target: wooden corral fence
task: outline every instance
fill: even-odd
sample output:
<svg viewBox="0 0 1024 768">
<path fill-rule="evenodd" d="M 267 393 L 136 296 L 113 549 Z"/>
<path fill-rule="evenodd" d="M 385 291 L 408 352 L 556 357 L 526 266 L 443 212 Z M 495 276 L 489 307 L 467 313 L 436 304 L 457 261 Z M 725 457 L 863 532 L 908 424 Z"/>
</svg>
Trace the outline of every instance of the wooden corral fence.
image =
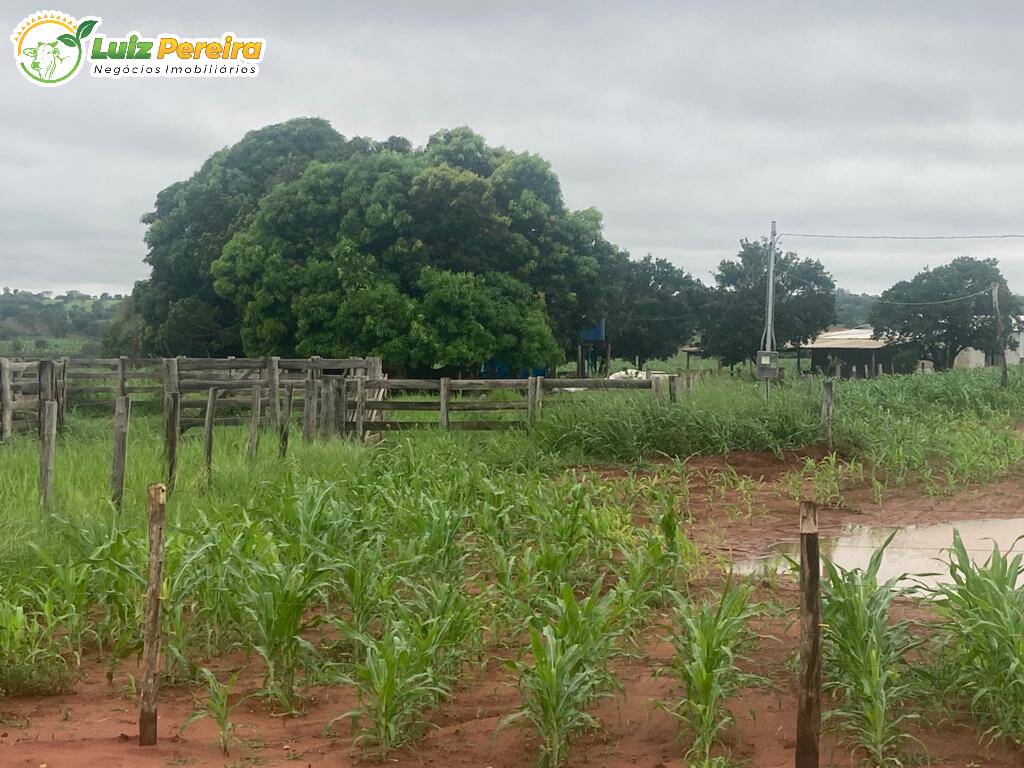
<svg viewBox="0 0 1024 768">
<path fill-rule="evenodd" d="M 678 398 L 682 381 L 687 392 L 693 387 L 694 376 L 656 375 L 648 379 L 550 379 L 543 377 L 530 377 L 526 379 L 349 379 L 341 382 L 332 399 L 329 433 L 353 434 L 360 440 L 368 434 L 387 431 L 436 427 L 452 430 L 497 430 L 519 427 L 533 422 L 538 416 L 547 397 L 576 391 L 593 390 L 649 390 L 654 398 L 667 397 L 673 401 Z M 480 396 L 499 391 L 522 394 L 520 398 L 492 399 Z M 416 399 L 398 399 L 391 397 L 369 398 L 381 391 L 391 394 L 404 394 Z M 489 414 L 492 418 L 481 418 L 481 414 Z M 503 415 L 494 419 L 495 413 Z"/>
<path fill-rule="evenodd" d="M 23 361 L 0 357 L 0 439 L 7 439 L 16 431 L 42 431 L 45 415 L 45 402 L 53 400 L 56 404 L 58 421 L 62 422 L 67 405 L 66 398 L 65 364 L 48 360 L 36 361 Z"/>
</svg>

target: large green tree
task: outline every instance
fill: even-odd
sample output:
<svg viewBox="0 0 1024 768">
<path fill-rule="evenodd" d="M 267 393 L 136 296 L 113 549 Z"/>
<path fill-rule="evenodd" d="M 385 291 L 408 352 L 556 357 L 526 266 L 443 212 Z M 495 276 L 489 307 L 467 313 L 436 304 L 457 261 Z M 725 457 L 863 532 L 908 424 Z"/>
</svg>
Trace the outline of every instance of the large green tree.
<svg viewBox="0 0 1024 768">
<path fill-rule="evenodd" d="M 1000 312 L 1003 316 L 1004 338 L 1000 341 L 1005 347 L 1014 348 L 1013 331 L 1016 327 L 1015 317 L 1020 311 L 1020 302 L 1008 289 L 996 259 L 980 259 L 964 256 L 952 260 L 949 264 L 921 271 L 910 280 L 898 282 L 882 294 L 871 310 L 870 318 L 876 337 L 913 345 L 938 369 L 950 368 L 959 351 L 970 347 L 992 353 L 995 349 L 997 336 L 991 289 L 993 282 L 999 285 Z"/>
<path fill-rule="evenodd" d="M 743 240 L 737 258 L 721 262 L 715 275 L 715 286 L 709 291 L 702 315 L 701 332 L 701 348 L 706 355 L 721 357 L 729 365 L 752 359 L 760 347 L 764 326 L 769 246 L 767 242 Z M 796 253 L 776 251 L 775 271 L 775 337 L 778 348 L 808 342 L 835 321 L 835 283 L 818 260 L 801 259 Z"/>
<path fill-rule="evenodd" d="M 694 283 L 684 272 L 666 263 L 636 262 L 604 238 L 600 214 L 592 209 L 573 211 L 565 206 L 557 176 L 542 157 L 491 146 L 466 126 L 437 132 L 422 149 L 397 136 L 382 142 L 340 136 L 323 120 L 301 119 L 251 132 L 236 145 L 212 156 L 194 176 L 159 193 L 156 210 L 145 218 L 152 277 L 136 286 L 127 323 L 142 317 L 144 350 L 164 354 L 381 354 L 390 368 L 471 368 L 464 351 L 473 350 L 476 365 L 493 358 L 526 366 L 551 362 L 550 339 L 560 351 L 573 348 L 579 329 L 606 317 L 622 338 L 618 353 L 647 355 L 685 342 L 690 328 L 676 324 L 647 335 L 630 321 L 678 299 L 672 286 Z M 464 338 L 440 332 L 434 296 L 446 280 L 525 315 L 513 334 L 505 312 L 474 302 L 458 307 L 486 325 L 487 334 L 475 334 L 475 323 L 463 323 Z M 624 275 L 631 287 L 624 291 L 617 281 Z"/>
</svg>

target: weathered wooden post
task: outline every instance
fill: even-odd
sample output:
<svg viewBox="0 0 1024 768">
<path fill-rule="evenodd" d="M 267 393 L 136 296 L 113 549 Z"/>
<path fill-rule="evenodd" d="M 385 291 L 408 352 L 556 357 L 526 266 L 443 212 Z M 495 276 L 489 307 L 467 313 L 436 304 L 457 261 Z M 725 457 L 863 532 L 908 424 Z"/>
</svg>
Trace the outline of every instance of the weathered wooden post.
<svg viewBox="0 0 1024 768">
<path fill-rule="evenodd" d="M 43 426 L 41 434 L 39 489 L 42 506 L 48 512 L 53 510 L 54 461 L 57 427 L 57 402 L 51 399 L 42 404 L 43 418 Z"/>
<path fill-rule="evenodd" d="M 273 428 L 279 431 L 281 423 L 280 369 L 280 358 L 275 356 L 268 358 L 266 364 L 268 376 L 268 382 L 270 402 L 270 414 Z"/>
<path fill-rule="evenodd" d="M 257 454 L 261 420 L 262 414 L 262 387 L 258 384 L 253 387 L 252 395 L 251 414 L 249 431 L 246 452 L 246 457 L 249 462 L 253 461 Z"/>
<path fill-rule="evenodd" d="M 164 411 L 164 441 L 166 472 L 166 494 L 172 494 L 175 486 L 177 466 L 178 440 L 180 433 L 180 395 L 178 387 L 178 367 L 176 358 L 164 358 L 163 363 Z"/>
<path fill-rule="evenodd" d="M 440 394 L 439 423 L 440 427 L 445 430 L 450 429 L 450 423 L 449 412 L 451 385 L 450 378 L 442 377 L 440 380 Z"/>
<path fill-rule="evenodd" d="M 801 626 L 800 671 L 798 699 L 796 749 L 795 762 L 796 768 L 818 768 L 821 718 L 821 693 L 822 689 L 820 575 L 817 504 L 803 500 L 800 504 L 800 542 L 801 546 L 800 581 L 800 606 Z"/>
<path fill-rule="evenodd" d="M 126 386 L 127 388 L 127 358 L 124 356 L 119 356 L 117 364 L 117 396 L 127 396 Z"/>
<path fill-rule="evenodd" d="M 674 403 L 678 401 L 679 381 L 679 374 L 673 374 L 668 377 L 669 387 L 669 396 L 670 402 Z"/>
<path fill-rule="evenodd" d="M 527 422 L 532 425 L 536 418 L 536 390 L 537 376 L 529 376 L 527 380 L 526 400 L 527 410 Z"/>
<path fill-rule="evenodd" d="M 205 476 L 207 484 L 212 484 L 212 462 L 214 439 L 215 414 L 218 400 L 218 391 L 216 387 L 211 387 L 208 391 L 208 395 L 204 417 L 204 430 L 203 439 L 204 453 L 203 451 Z"/>
<path fill-rule="evenodd" d="M 140 687 L 141 695 L 139 722 L 139 746 L 155 746 L 157 739 L 157 702 L 158 664 L 161 641 L 161 594 L 164 553 L 164 534 L 166 511 L 166 487 L 161 484 L 153 484 L 148 487 L 147 507 L 149 551 L 144 631 L 143 667 Z"/>
<path fill-rule="evenodd" d="M 653 400 L 657 400 L 661 398 L 662 394 L 662 389 L 663 377 L 659 374 L 650 374 L 649 380 L 651 396 Z"/>
<path fill-rule="evenodd" d="M 366 419 L 366 396 L 365 377 L 360 376 L 356 378 L 356 399 L 355 422 L 355 428 L 357 440 L 363 441 L 365 437 L 366 431 L 365 423 Z"/>
<path fill-rule="evenodd" d="M 316 426 L 318 392 L 320 383 L 314 374 L 314 370 L 311 366 L 307 371 L 305 383 L 303 410 L 303 440 L 310 443 L 314 437 Z"/>
<path fill-rule="evenodd" d="M 122 506 L 124 492 L 127 454 L 127 443 L 129 428 L 131 401 L 126 395 L 119 395 L 115 404 L 114 427 L 113 454 L 110 479 L 110 497 L 116 508 L 120 510 Z"/>
<path fill-rule="evenodd" d="M 341 397 L 339 410 L 340 412 L 340 433 L 344 438 L 349 430 L 348 424 L 349 422 L 349 385 L 350 379 L 346 376 L 341 379 L 340 384 L 340 393 Z"/>
<path fill-rule="evenodd" d="M 833 382 L 828 380 L 823 380 L 822 385 L 821 426 L 823 436 L 827 450 L 831 451 L 833 447 L 832 422 L 834 411 L 833 388 Z"/>
<path fill-rule="evenodd" d="M 5 441 L 11 438 L 13 425 L 13 397 L 11 364 L 9 358 L 0 358 L 0 439 Z"/>
<path fill-rule="evenodd" d="M 545 380 L 545 376 L 537 376 L 535 382 L 534 415 L 535 420 L 539 419 L 542 415 L 542 411 L 544 392 Z"/>
<path fill-rule="evenodd" d="M 45 429 L 45 404 L 55 398 L 54 389 L 55 380 L 53 362 L 50 360 L 40 360 L 38 364 L 38 406 L 39 434 L 41 438 Z"/>
<path fill-rule="evenodd" d="M 335 434 L 336 416 L 336 378 L 333 376 L 324 376 L 321 382 L 322 396 L 322 405 L 320 423 L 320 434 L 326 439 L 330 439 Z"/>
<path fill-rule="evenodd" d="M 284 403 L 281 414 L 281 419 L 279 429 L 279 456 L 282 458 L 286 457 L 288 445 L 294 392 L 292 384 L 286 384 L 285 389 Z"/>
</svg>

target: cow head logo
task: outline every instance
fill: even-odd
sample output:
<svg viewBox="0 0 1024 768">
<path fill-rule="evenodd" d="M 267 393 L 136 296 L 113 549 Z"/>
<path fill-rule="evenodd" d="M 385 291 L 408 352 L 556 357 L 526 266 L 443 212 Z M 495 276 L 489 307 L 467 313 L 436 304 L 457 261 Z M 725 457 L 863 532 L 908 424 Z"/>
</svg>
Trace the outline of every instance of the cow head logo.
<svg viewBox="0 0 1024 768">
<path fill-rule="evenodd" d="M 83 47 L 83 42 L 101 20 L 97 18 L 87 18 L 76 21 L 66 14 L 55 11 L 43 11 L 24 19 L 12 33 L 15 61 L 23 76 L 36 84 L 48 87 L 61 85 L 69 81 L 79 70 L 86 56 Z"/>
</svg>

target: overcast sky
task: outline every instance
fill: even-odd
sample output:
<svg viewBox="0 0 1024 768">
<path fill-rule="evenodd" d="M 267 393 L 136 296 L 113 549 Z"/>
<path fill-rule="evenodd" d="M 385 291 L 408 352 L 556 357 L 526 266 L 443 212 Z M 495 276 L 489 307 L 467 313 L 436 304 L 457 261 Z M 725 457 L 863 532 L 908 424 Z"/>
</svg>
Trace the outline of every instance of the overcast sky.
<svg viewBox="0 0 1024 768">
<path fill-rule="evenodd" d="M 40 89 L 19 76 L 10 57 L 0 76 L 0 141 L 6 156 L 0 180 L 0 287 L 125 291 L 146 274 L 140 218 L 163 187 L 189 176 L 213 151 L 237 141 L 249 129 L 303 115 L 325 117 L 345 136 L 406 136 L 419 146 L 437 129 L 467 124 L 497 145 L 539 153 L 553 163 L 569 206 L 603 211 L 607 237 L 634 254 L 667 257 L 707 282 L 717 262 L 735 253 L 740 238 L 766 236 L 772 217 L 783 232 L 934 235 L 1024 232 L 1024 102 L 1021 93 L 1023 3 L 1015 2 L 826 3 L 550 2 L 279 2 L 122 2 L 49 2 L 74 17 L 101 16 L 100 34 L 260 35 L 269 41 L 260 75 L 253 80 L 93 79 L 85 72 L 61 88 Z M 843 288 L 877 292 L 921 269 L 963 254 L 998 257 L 1013 289 L 1024 293 L 1024 240 L 971 243 L 842 242 L 784 238 L 783 247 L 822 260 Z M 4 0 L 6 33 L 40 6 Z"/>
</svg>

